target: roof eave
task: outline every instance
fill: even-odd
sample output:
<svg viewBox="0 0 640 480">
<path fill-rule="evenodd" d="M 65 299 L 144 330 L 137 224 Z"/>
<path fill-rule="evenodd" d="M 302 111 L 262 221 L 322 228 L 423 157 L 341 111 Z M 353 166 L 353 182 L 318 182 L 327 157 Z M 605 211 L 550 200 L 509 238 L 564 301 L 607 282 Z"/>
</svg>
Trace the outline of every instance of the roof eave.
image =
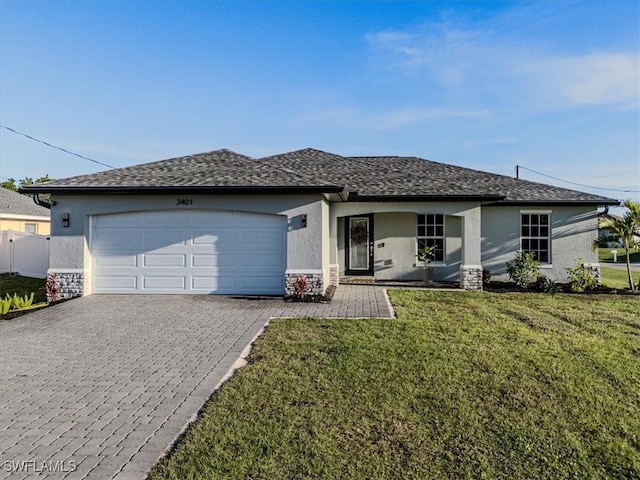
<svg viewBox="0 0 640 480">
<path fill-rule="evenodd" d="M 619 201 L 612 199 L 606 199 L 598 200 L 592 199 L 594 200 L 505 200 L 489 204 L 489 206 L 523 206 L 527 205 L 546 206 L 575 206 L 579 205 L 606 206 L 616 206 L 621 205 Z"/>
<path fill-rule="evenodd" d="M 103 186 L 42 186 L 31 186 L 20 189 L 20 193 L 42 193 L 70 195 L 109 195 L 118 194 L 141 195 L 174 193 L 175 194 L 235 195 L 252 194 L 278 194 L 282 195 L 297 194 L 313 194 L 334 193 L 343 194 L 346 189 L 342 186 L 224 186 Z"/>
<path fill-rule="evenodd" d="M 461 202 L 470 201 L 489 202 L 500 201 L 506 197 L 499 195 L 360 195 L 355 192 L 351 192 L 347 202 L 409 202 L 438 201 Z"/>
</svg>

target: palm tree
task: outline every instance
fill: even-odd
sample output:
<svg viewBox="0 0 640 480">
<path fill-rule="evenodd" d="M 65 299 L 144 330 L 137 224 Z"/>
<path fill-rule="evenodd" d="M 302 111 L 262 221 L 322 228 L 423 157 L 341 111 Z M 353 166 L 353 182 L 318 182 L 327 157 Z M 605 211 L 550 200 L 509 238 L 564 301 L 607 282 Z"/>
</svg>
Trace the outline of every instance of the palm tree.
<svg viewBox="0 0 640 480">
<path fill-rule="evenodd" d="M 602 227 L 608 229 L 611 234 L 602 236 L 593 241 L 593 248 L 604 247 L 610 242 L 621 242 L 626 252 L 626 260 L 628 280 L 631 291 L 635 290 L 631 272 L 630 257 L 630 251 L 631 249 L 640 247 L 640 241 L 637 240 L 637 234 L 640 227 L 640 203 L 627 199 L 623 204 L 628 210 L 622 218 L 615 218 L 605 217 L 602 221 Z"/>
</svg>

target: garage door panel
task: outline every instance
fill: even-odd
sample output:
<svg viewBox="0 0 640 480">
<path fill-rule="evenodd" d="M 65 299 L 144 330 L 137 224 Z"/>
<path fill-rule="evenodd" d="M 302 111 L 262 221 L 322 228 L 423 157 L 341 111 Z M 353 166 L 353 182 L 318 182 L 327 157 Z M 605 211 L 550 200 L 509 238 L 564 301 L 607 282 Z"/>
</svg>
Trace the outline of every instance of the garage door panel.
<svg viewBox="0 0 640 480">
<path fill-rule="evenodd" d="M 142 280 L 143 285 L 143 289 L 160 290 L 184 290 L 186 285 L 186 277 L 172 276 L 144 276 Z"/>
<path fill-rule="evenodd" d="M 212 292 L 223 290 L 226 291 L 220 293 L 232 293 L 235 285 L 235 278 L 232 276 L 194 276 L 192 279 L 192 288 L 206 290 Z"/>
<path fill-rule="evenodd" d="M 94 288 L 99 289 L 115 291 L 128 291 L 135 292 L 137 288 L 137 276 L 133 275 L 127 276 L 123 275 L 105 276 L 96 276 L 94 280 Z"/>
<path fill-rule="evenodd" d="M 243 267 L 276 267 L 283 264 L 283 256 L 279 252 L 272 254 L 245 254 L 240 257 L 240 265 Z"/>
<path fill-rule="evenodd" d="M 167 231 L 166 230 L 162 231 L 148 230 L 145 229 L 143 233 L 143 239 L 142 248 L 146 250 L 151 249 L 170 248 L 174 248 L 177 246 L 183 246 L 187 244 L 187 240 L 185 232 L 181 230 Z"/>
<path fill-rule="evenodd" d="M 92 245 L 94 251 L 100 250 L 141 249 L 143 244 L 142 232 L 129 229 L 115 228 L 117 229 L 101 228 L 99 229 L 94 229 L 93 235 L 94 239 Z"/>
<path fill-rule="evenodd" d="M 137 255 L 133 254 L 126 255 L 108 254 L 104 254 L 96 257 L 95 265 L 99 267 L 137 267 Z"/>
<path fill-rule="evenodd" d="M 155 254 L 142 254 L 144 267 L 186 267 L 186 254 Z"/>
<path fill-rule="evenodd" d="M 235 256 L 227 255 L 203 254 L 192 254 L 192 267 L 233 267 L 235 263 Z"/>
<path fill-rule="evenodd" d="M 233 231 L 222 231 L 216 234 L 206 234 L 196 231 L 192 237 L 192 244 L 199 246 L 213 246 L 217 247 L 232 246 L 234 243 L 234 238 Z"/>
<path fill-rule="evenodd" d="M 286 266 L 286 222 L 283 216 L 233 212 L 176 210 L 176 211 L 141 212 L 95 217 L 92 230 L 91 248 L 94 260 L 94 292 L 99 293 L 223 293 L 284 294 L 284 274 Z"/>
</svg>

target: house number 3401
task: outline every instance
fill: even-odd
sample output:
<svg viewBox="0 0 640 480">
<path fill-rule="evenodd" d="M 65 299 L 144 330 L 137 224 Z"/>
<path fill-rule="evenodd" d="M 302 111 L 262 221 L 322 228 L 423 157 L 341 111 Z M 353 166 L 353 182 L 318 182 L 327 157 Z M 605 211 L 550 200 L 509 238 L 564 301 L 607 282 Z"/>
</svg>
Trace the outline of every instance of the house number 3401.
<svg viewBox="0 0 640 480">
<path fill-rule="evenodd" d="M 193 200 L 191 199 L 177 199 L 176 201 L 176 205 L 182 206 L 186 206 L 193 205 Z"/>
</svg>

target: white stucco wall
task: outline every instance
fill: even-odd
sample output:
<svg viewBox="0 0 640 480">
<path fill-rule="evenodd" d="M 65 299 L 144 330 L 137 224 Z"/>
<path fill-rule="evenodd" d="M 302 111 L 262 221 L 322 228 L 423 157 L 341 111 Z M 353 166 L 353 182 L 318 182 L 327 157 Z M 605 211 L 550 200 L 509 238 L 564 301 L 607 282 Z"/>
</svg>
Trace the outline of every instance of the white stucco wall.
<svg viewBox="0 0 640 480">
<path fill-rule="evenodd" d="M 597 237 L 597 210 L 593 207 L 578 206 L 548 207 L 522 207 L 482 207 L 482 265 L 490 271 L 493 279 L 507 282 L 506 263 L 512 260 L 520 247 L 520 227 L 521 211 L 530 211 L 551 212 L 551 264 L 542 266 L 541 272 L 546 276 L 558 282 L 565 282 L 567 277 L 566 268 L 573 267 L 580 256 L 586 264 L 598 262 L 597 253 L 591 249 L 592 240 Z"/>
<path fill-rule="evenodd" d="M 89 281 L 91 264 L 90 253 L 90 216 L 104 214 L 139 211 L 178 210 L 213 210 L 240 211 L 283 215 L 288 218 L 287 249 L 287 269 L 325 271 L 328 276 L 329 255 L 329 208 L 325 198 L 319 195 L 297 196 L 229 196 L 175 195 L 146 196 L 108 195 L 100 196 L 53 196 L 56 204 L 51 211 L 51 270 L 78 269 L 85 271 L 85 288 L 90 291 Z M 185 206 L 176 205 L 177 198 L 193 198 L 193 205 Z M 63 227 L 62 215 L 68 212 L 70 219 L 70 227 Z M 300 228 L 301 214 L 307 214 L 307 228 Z"/>
</svg>

